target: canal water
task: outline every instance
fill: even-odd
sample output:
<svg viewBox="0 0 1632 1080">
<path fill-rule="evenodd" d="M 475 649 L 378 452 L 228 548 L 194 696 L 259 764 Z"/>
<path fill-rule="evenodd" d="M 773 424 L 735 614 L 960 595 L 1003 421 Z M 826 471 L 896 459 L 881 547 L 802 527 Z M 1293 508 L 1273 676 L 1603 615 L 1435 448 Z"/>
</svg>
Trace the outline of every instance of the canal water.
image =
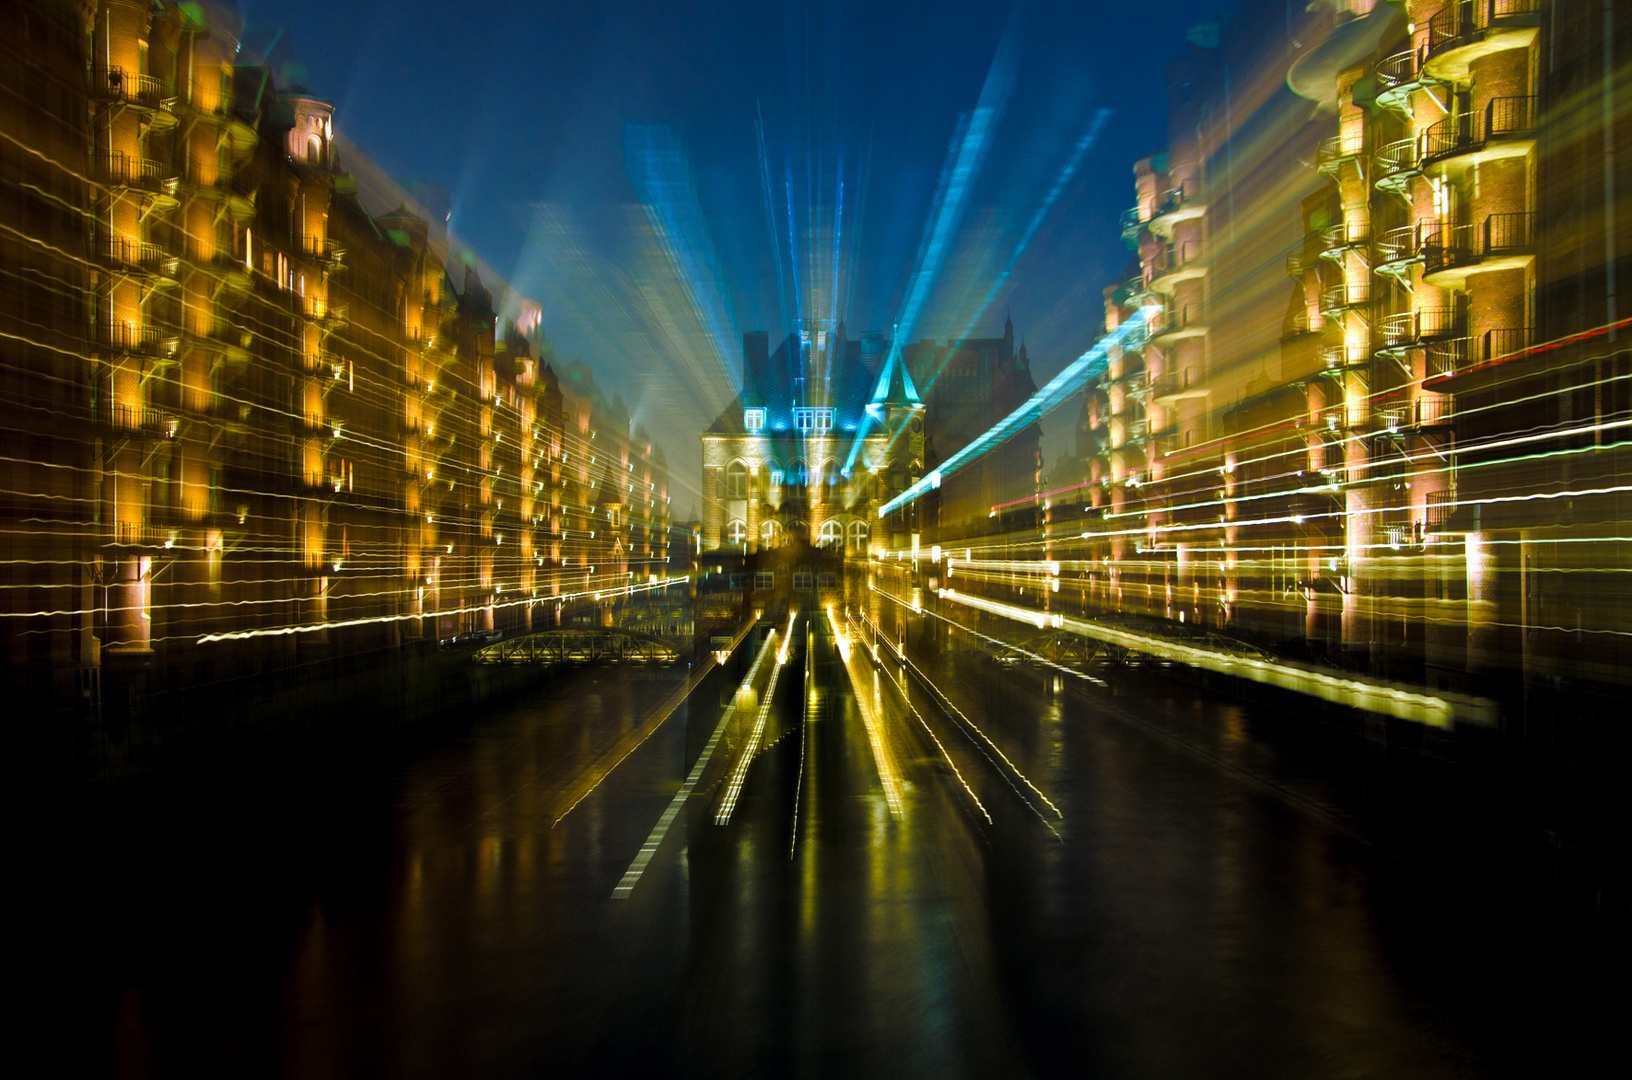
<svg viewBox="0 0 1632 1080">
<path fill-rule="evenodd" d="M 1151 674 L 1105 688 L 1001 668 L 972 651 L 874 652 L 866 626 L 817 616 L 751 639 L 669 711 L 687 669 L 581 671 L 430 740 L 264 768 L 243 765 L 63 809 L 64 834 L 41 863 L 51 966 L 40 989 L 71 1036 L 52 1046 L 62 1075 L 242 1077 L 823 1076 L 1387 1077 L 1570 1074 L 1595 1057 L 1614 1027 L 1595 976 L 1618 952 L 1587 929 L 1473 890 L 1371 828 L 1350 781 L 1274 735 L 1286 718 Z"/>
</svg>

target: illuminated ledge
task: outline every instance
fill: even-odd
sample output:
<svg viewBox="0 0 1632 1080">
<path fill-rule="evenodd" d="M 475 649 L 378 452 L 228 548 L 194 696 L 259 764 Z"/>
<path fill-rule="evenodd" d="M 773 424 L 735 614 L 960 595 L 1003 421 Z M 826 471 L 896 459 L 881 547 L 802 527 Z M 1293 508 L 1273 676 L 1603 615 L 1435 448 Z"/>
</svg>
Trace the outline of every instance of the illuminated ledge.
<svg viewBox="0 0 1632 1080">
<path fill-rule="evenodd" d="M 938 592 L 942 598 L 1042 628 L 1050 626 L 1115 645 L 1148 656 L 1312 696 L 1333 703 L 1446 729 L 1458 722 L 1490 726 L 1496 722 L 1496 705 L 1489 700 L 1443 691 L 1429 693 L 1351 673 L 1335 674 L 1318 668 L 1289 661 L 1256 659 L 1153 637 L 1053 613 L 1039 612 L 945 589 Z"/>
<path fill-rule="evenodd" d="M 1422 274 L 1422 283 L 1437 288 L 1464 288 L 1468 278 L 1479 274 L 1503 270 L 1526 268 L 1535 262 L 1535 255 L 1529 251 L 1512 251 L 1476 257 Z"/>
<path fill-rule="evenodd" d="M 1160 271 L 1149 283 L 1149 291 L 1172 295 L 1174 286 L 1184 281 L 1203 278 L 1208 273 L 1208 265 L 1201 260 L 1193 259 L 1183 264 Z"/>
<path fill-rule="evenodd" d="M 1506 50 L 1528 48 L 1539 36 L 1539 21 L 1529 22 L 1538 17 L 1530 14 L 1528 19 L 1522 16 L 1502 20 L 1497 25 L 1476 31 L 1444 44 L 1429 54 L 1424 64 L 1424 74 L 1430 78 L 1445 82 L 1466 83 L 1469 79 L 1469 67 L 1474 60 Z"/>
</svg>

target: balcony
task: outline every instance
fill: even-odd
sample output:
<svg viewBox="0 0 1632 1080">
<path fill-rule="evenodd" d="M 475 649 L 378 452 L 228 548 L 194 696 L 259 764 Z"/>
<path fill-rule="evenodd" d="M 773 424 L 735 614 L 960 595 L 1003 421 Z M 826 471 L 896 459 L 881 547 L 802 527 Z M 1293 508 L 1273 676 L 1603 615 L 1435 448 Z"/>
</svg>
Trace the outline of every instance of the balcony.
<svg viewBox="0 0 1632 1080">
<path fill-rule="evenodd" d="M 1453 0 L 1430 19 L 1422 69 L 1427 76 L 1440 81 L 1465 82 L 1469 79 L 1469 64 L 1478 58 L 1505 50 L 1528 47 L 1538 36 L 1540 20 L 1540 0 Z"/>
<path fill-rule="evenodd" d="M 103 236 L 98 245 L 98 254 L 105 262 L 123 269 L 133 269 L 156 273 L 175 258 L 159 245 L 117 236 Z"/>
<path fill-rule="evenodd" d="M 1421 156 L 1424 167 L 1439 167 L 1449 164 L 1470 165 L 1527 154 L 1535 145 L 1534 129 L 1538 100 L 1535 96 L 1507 96 L 1492 98 L 1482 112 L 1449 116 L 1429 126 L 1423 134 Z"/>
<path fill-rule="evenodd" d="M 163 164 L 157 160 L 144 158 L 134 158 L 124 153 L 115 151 L 105 153 L 95 159 L 95 178 L 105 184 L 157 192 L 168 178 Z"/>
<path fill-rule="evenodd" d="M 1490 214 L 1482 223 L 1450 227 L 1425 226 L 1420 246 L 1424 269 L 1422 281 L 1434 287 L 1460 287 L 1471 274 L 1528 266 L 1534 259 L 1532 240 L 1533 213 L 1525 212 Z"/>
<path fill-rule="evenodd" d="M 181 418 L 175 413 L 151 406 L 134 406 L 116 405 L 113 410 L 113 421 L 115 426 L 127 430 L 139 430 L 153 437 L 172 438 L 178 433 Z"/>
<path fill-rule="evenodd" d="M 1152 383 L 1152 396 L 1156 401 L 1173 400 L 1190 397 L 1206 397 L 1206 391 L 1199 386 L 1192 386 L 1185 375 L 1178 372 L 1171 372 L 1158 376 Z"/>
<path fill-rule="evenodd" d="M 1400 348 L 1416 346 L 1424 342 L 1457 336 L 1461 333 L 1460 323 L 1453 308 L 1432 307 L 1391 314 L 1381 320 L 1380 331 L 1385 348 Z"/>
<path fill-rule="evenodd" d="M 1199 279 L 1207 274 L 1207 264 L 1198 257 L 1186 254 L 1173 255 L 1167 266 L 1155 270 L 1149 283 L 1149 292 L 1172 296 L 1176 286 L 1183 281 Z"/>
<path fill-rule="evenodd" d="M 1321 292 L 1320 302 L 1322 314 L 1334 316 L 1369 303 L 1372 297 L 1371 282 L 1367 280 L 1342 283 L 1326 287 Z"/>
<path fill-rule="evenodd" d="M 1427 344 L 1425 348 L 1428 381 L 1449 379 L 1475 368 L 1521 352 L 1529 347 L 1533 339 L 1533 331 L 1528 327 L 1492 329 L 1481 335 L 1447 338 Z"/>
<path fill-rule="evenodd" d="M 1409 119 L 1412 115 L 1411 94 L 1420 87 L 1425 49 L 1420 47 L 1400 51 L 1378 62 L 1374 69 L 1374 76 L 1378 89 L 1376 101 L 1380 106 L 1394 110 Z"/>
<path fill-rule="evenodd" d="M 1373 249 L 1375 260 L 1374 270 L 1378 273 L 1390 275 L 1408 283 L 1409 270 L 1421 257 L 1416 228 L 1412 226 L 1402 226 L 1387 231 L 1377 237 Z"/>
<path fill-rule="evenodd" d="M 139 355 L 157 356 L 165 352 L 165 342 L 159 328 L 151 326 L 137 326 L 126 323 L 98 324 L 95 332 L 97 343 L 110 351 Z"/>
<path fill-rule="evenodd" d="M 1360 131 L 1342 134 L 1325 138 L 1317 145 L 1316 160 L 1316 168 L 1321 173 L 1335 178 L 1344 163 L 1358 158 L 1364 152 L 1364 138 Z"/>
<path fill-rule="evenodd" d="M 1320 234 L 1323 244 L 1321 257 L 1340 262 L 1348 252 L 1366 245 L 1370 241 L 1369 222 L 1346 220 L 1338 224 L 1321 230 Z"/>
<path fill-rule="evenodd" d="M 1201 197 L 1202 193 L 1199 183 L 1178 186 L 1164 193 L 1147 225 L 1153 233 L 1170 240 L 1173 226 L 1181 222 L 1196 219 L 1205 214 L 1207 207 Z"/>
<path fill-rule="evenodd" d="M 336 263 L 344 256 L 344 250 L 332 238 L 302 235 L 298 239 L 299 252 L 307 258 L 324 263 Z"/>
<path fill-rule="evenodd" d="M 1179 310 L 1164 309 L 1149 324 L 1150 340 L 1169 342 L 1205 335 L 1207 331 L 1203 308 L 1198 304 L 1188 304 Z"/>
<path fill-rule="evenodd" d="M 1368 363 L 1373 352 L 1369 344 L 1351 345 L 1347 344 L 1325 345 L 1320 350 L 1319 355 L 1324 367 L 1329 370 L 1346 370 L 1361 367 Z"/>
<path fill-rule="evenodd" d="M 1139 232 L 1144 226 L 1144 221 L 1141 216 L 1141 209 L 1138 205 L 1123 211 L 1120 220 L 1121 233 L 1125 242 L 1132 246 L 1136 245 Z"/>
<path fill-rule="evenodd" d="M 1409 199 L 1409 182 L 1421 169 L 1421 149 L 1417 137 L 1408 137 L 1384 145 L 1374 156 L 1373 167 L 1375 179 L 1374 184 L 1377 188 Z"/>
<path fill-rule="evenodd" d="M 119 67 L 92 67 L 89 72 L 88 95 L 93 101 L 133 105 L 145 109 L 160 109 L 164 97 L 162 85 L 158 79 L 152 76 L 130 73 Z"/>
</svg>

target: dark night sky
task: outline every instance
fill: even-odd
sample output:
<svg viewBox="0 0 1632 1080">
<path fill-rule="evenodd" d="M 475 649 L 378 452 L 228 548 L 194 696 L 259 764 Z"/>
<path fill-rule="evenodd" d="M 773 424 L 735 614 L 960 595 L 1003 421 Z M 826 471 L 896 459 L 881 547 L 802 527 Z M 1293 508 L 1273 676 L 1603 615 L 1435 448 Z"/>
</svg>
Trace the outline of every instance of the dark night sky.
<svg viewBox="0 0 1632 1080">
<path fill-rule="evenodd" d="M 850 333 L 888 329 L 900 316 L 959 115 L 974 110 L 1008 30 L 1012 87 L 913 338 L 952 336 L 974 319 L 972 334 L 997 334 L 1010 311 L 1041 383 L 1090 345 L 1102 314 L 1099 291 L 1126 263 L 1116 217 L 1132 201 L 1131 164 L 1164 143 L 1163 61 L 1183 50 L 1186 28 L 1232 5 L 1214 0 L 1173 0 L 1158 7 L 1077 1 L 1023 5 L 948 2 L 770 3 L 731 0 L 424 4 L 401 0 L 241 0 L 250 27 L 284 27 L 311 89 L 337 103 L 336 126 L 407 187 L 448 201 L 451 229 L 544 309 L 544 328 L 563 358 L 585 360 L 659 436 L 677 470 L 677 510 L 690 503 L 697 431 L 731 395 L 740 330 L 782 327 L 777 261 L 789 270 L 787 233 L 772 241 L 756 122 L 762 116 L 776 212 L 796 211 L 794 242 L 830 250 L 837 177 L 846 176 L 838 261 L 847 268 L 840 310 Z M 698 230 L 654 244 L 625 155 L 626 125 L 667 125 L 683 148 L 696 194 Z M 1111 110 L 1022 254 L 1014 251 L 1101 109 Z M 1076 409 L 1067 407 L 1045 424 L 1048 459 L 1068 447 Z M 686 266 L 715 266 L 715 289 Z M 711 338 L 701 320 L 681 312 L 715 311 Z M 980 309 L 1010 259 L 1013 271 Z"/>
</svg>

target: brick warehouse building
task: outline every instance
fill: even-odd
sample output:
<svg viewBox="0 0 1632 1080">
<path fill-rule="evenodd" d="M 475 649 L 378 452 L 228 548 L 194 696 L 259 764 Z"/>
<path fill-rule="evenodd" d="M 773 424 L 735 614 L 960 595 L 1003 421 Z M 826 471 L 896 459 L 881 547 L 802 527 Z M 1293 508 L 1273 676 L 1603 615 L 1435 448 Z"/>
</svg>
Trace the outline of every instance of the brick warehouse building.
<svg viewBox="0 0 1632 1080">
<path fill-rule="evenodd" d="M 451 259 L 446 238 L 410 209 L 368 202 L 336 153 L 333 109 L 242 49 L 240 18 L 226 5 L 33 0 L 4 9 L 0 149 L 0 450 L 6 478 L 1 524 L 8 693 L 38 710 L 127 713 L 166 689 L 276 671 L 322 657 L 375 652 L 468 629 L 552 625 L 573 602 L 662 576 L 667 562 L 668 478 L 662 452 L 581 372 L 559 372 L 515 323 L 529 311 L 501 288 L 497 302 L 474 268 Z"/>
<path fill-rule="evenodd" d="M 1613 151 L 1631 136 L 1619 64 L 1629 35 L 1624 11 L 1542 0 L 1348 2 L 1289 21 L 1280 8 L 1246 8 L 1232 25 L 1198 27 L 1168 72 L 1168 145 L 1134 166 L 1136 204 L 1122 220 L 1135 259 L 1126 279 L 1105 288 L 1108 328 L 1144 306 L 1156 316 L 1141 348 L 1113 351 L 1109 367 L 1084 393 L 1083 480 L 1051 494 L 1049 555 L 1081 569 L 1061 602 L 1224 629 L 1434 686 L 1618 696 L 1629 681 L 1627 427 L 1632 424 L 1626 306 L 1616 297 L 1632 242 L 1626 157 Z"/>
</svg>

